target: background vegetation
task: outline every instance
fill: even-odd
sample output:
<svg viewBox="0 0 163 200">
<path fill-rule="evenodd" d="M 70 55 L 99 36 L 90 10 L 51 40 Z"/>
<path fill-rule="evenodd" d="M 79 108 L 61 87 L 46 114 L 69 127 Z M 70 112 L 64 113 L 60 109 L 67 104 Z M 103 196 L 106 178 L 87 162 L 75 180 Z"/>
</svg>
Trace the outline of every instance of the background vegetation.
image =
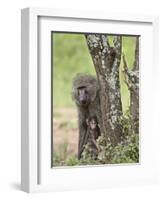
<svg viewBox="0 0 163 200">
<path fill-rule="evenodd" d="M 74 103 L 71 98 L 72 78 L 78 73 L 82 73 L 95 74 L 93 63 L 89 53 L 84 35 L 82 34 L 53 33 L 53 41 L 52 45 L 53 51 L 53 113 L 54 117 L 53 124 L 53 130 L 54 138 L 53 136 L 54 152 L 54 165 L 71 165 L 80 164 L 76 158 L 78 138 L 77 121 L 77 116 Z M 127 36 L 122 37 L 122 50 L 125 54 L 127 62 L 129 67 L 133 67 L 132 66 L 134 60 L 135 42 L 135 37 Z M 123 110 L 124 116 L 125 116 L 129 107 L 130 101 L 129 92 L 124 80 L 122 65 L 121 61 L 120 72 L 120 79 L 122 99 Z M 109 36 L 109 41 L 112 45 L 113 36 Z M 137 146 L 137 143 L 134 144 Z"/>
</svg>

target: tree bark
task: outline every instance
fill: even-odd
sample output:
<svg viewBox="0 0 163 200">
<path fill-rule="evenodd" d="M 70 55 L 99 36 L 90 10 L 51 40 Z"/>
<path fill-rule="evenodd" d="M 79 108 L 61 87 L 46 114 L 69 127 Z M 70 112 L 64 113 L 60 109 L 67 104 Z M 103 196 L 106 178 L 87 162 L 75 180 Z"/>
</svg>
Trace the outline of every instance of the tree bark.
<svg viewBox="0 0 163 200">
<path fill-rule="evenodd" d="M 130 92 L 130 112 L 132 124 L 132 132 L 137 133 L 139 132 L 139 37 L 137 37 L 136 40 L 135 55 L 135 59 L 134 61 L 132 70 L 129 70 L 127 64 L 125 57 L 125 55 L 123 55 L 123 65 L 124 69 L 125 81 L 127 85 Z"/>
<path fill-rule="evenodd" d="M 101 132 L 108 138 L 109 138 L 112 144 L 115 145 L 121 140 L 122 131 L 122 127 L 120 121 L 122 114 L 122 108 L 120 88 L 119 75 L 119 69 L 121 58 L 121 45 L 122 41 L 121 36 L 114 37 L 114 47 L 110 46 L 107 35 L 95 34 L 87 34 L 86 37 L 87 43 L 95 68 L 100 88 L 100 102 L 102 117 L 102 123 Z"/>
</svg>

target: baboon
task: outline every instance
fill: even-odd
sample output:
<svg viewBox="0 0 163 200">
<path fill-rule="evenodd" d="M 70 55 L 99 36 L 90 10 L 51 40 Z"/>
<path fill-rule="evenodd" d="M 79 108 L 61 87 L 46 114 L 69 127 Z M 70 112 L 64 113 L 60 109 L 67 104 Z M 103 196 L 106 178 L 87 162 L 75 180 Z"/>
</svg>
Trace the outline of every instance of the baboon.
<svg viewBox="0 0 163 200">
<path fill-rule="evenodd" d="M 89 117 L 90 116 L 96 116 L 99 126 L 100 128 L 101 126 L 101 117 L 100 104 L 99 91 L 99 87 L 97 79 L 93 76 L 89 75 L 78 74 L 73 80 L 72 95 L 77 107 L 78 113 L 78 122 L 79 132 L 78 151 L 78 159 L 82 158 L 81 157 L 81 155 L 84 149 L 85 137 L 86 137 L 87 129 L 88 125 L 87 125 L 86 121 Z"/>
<path fill-rule="evenodd" d="M 97 118 L 96 116 L 92 116 L 87 119 L 87 133 L 85 138 L 84 145 L 88 144 L 89 146 L 90 151 L 92 159 L 96 159 L 99 151 L 100 150 L 98 146 L 96 141 L 100 135 L 101 135 L 100 130 L 98 123 Z"/>
</svg>

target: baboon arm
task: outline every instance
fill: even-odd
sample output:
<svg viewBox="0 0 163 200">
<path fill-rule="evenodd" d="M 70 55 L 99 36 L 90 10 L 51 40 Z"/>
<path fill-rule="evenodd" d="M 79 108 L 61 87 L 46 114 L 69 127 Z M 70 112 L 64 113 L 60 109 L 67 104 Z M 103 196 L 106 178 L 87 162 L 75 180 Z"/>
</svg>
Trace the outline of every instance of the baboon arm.
<svg viewBox="0 0 163 200">
<path fill-rule="evenodd" d="M 79 127 L 79 138 L 78 151 L 79 156 L 81 157 L 82 149 L 84 137 L 84 133 L 85 133 L 84 127 L 80 126 Z"/>
<path fill-rule="evenodd" d="M 79 135 L 78 150 L 78 159 L 82 158 L 81 157 L 81 155 L 84 149 L 85 140 L 86 138 L 87 130 L 86 117 L 88 117 L 84 115 L 86 114 L 80 111 L 79 112 Z"/>
<path fill-rule="evenodd" d="M 85 126 L 80 126 L 79 129 L 79 136 L 78 151 L 78 159 L 82 158 L 81 157 L 81 155 L 84 149 L 85 141 L 87 132 Z"/>
<path fill-rule="evenodd" d="M 91 134 L 90 133 L 91 139 L 91 141 L 97 150 L 99 150 L 99 148 L 96 141 L 94 136 Z"/>
<path fill-rule="evenodd" d="M 86 133 L 85 137 L 83 141 L 83 151 L 84 149 L 84 148 L 88 141 L 89 133 L 89 127 Z"/>
</svg>

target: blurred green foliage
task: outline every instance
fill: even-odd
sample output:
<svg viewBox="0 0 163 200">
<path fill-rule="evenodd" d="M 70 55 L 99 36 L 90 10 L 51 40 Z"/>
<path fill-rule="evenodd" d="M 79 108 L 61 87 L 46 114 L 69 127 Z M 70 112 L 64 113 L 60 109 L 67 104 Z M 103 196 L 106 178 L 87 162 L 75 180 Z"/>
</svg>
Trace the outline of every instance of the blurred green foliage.
<svg viewBox="0 0 163 200">
<path fill-rule="evenodd" d="M 86 42 L 84 36 L 81 34 L 70 34 L 54 33 L 53 36 L 53 53 L 54 51 L 53 58 L 53 93 L 54 97 L 53 100 L 54 106 L 61 107 L 65 107 L 74 106 L 74 102 L 72 102 L 71 94 L 72 82 L 73 77 L 78 73 L 84 73 L 95 74 L 95 73 L 92 61 L 90 55 L 88 51 Z"/>
<path fill-rule="evenodd" d="M 56 33 L 53 33 L 53 41 L 52 45 L 53 51 L 53 106 L 62 107 L 70 107 L 74 106 L 74 102 L 72 100 L 71 96 L 72 80 L 74 76 L 78 73 L 82 73 L 95 74 L 95 72 L 92 60 L 88 50 L 87 45 L 85 38 L 83 34 Z M 122 50 L 125 54 L 127 62 L 129 67 L 132 67 L 134 60 L 135 41 L 135 37 L 127 36 L 122 37 Z M 124 113 L 128 108 L 130 100 L 129 96 L 129 92 L 125 83 L 124 84 L 124 79 L 122 71 L 122 63 L 121 61 L 120 73 L 120 77 L 121 89 L 123 109 Z M 110 44 L 112 44 L 113 36 L 108 37 Z"/>
</svg>

